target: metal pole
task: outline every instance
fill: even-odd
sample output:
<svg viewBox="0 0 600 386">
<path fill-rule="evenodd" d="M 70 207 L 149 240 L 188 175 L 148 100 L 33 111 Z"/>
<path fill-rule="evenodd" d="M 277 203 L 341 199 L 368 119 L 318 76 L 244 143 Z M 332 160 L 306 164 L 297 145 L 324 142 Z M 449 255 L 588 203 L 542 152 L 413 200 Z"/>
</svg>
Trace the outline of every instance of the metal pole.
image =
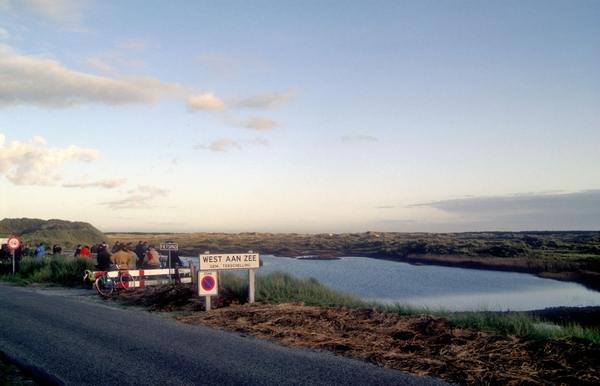
<svg viewBox="0 0 600 386">
<path fill-rule="evenodd" d="M 248 273 L 249 277 L 249 295 L 248 293 L 249 301 L 250 303 L 254 303 L 255 299 L 255 270 L 253 269 L 249 269 Z"/>
<path fill-rule="evenodd" d="M 210 311 L 211 309 L 211 299 L 210 295 L 205 297 L 205 311 Z"/>
<path fill-rule="evenodd" d="M 12 260 L 12 273 L 14 276 L 15 272 L 15 250 L 11 250 Z"/>
<path fill-rule="evenodd" d="M 171 283 L 171 250 L 169 250 L 168 253 L 168 267 L 169 271 L 168 276 L 169 283 Z"/>
</svg>

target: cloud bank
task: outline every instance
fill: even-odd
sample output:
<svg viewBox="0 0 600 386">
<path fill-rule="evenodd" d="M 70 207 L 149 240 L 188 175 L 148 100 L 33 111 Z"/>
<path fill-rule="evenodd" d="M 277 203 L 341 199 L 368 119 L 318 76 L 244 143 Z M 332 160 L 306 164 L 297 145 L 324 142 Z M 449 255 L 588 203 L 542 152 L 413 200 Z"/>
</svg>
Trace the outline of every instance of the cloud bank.
<svg viewBox="0 0 600 386">
<path fill-rule="evenodd" d="M 103 179 L 91 182 L 84 182 L 66 183 L 62 185 L 63 187 L 72 188 L 102 187 L 103 188 L 110 189 L 118 187 L 124 184 L 127 180 L 125 177 L 120 179 Z"/>
<path fill-rule="evenodd" d="M 151 209 L 158 206 L 151 204 L 153 200 L 159 197 L 164 197 L 168 195 L 170 191 L 168 190 L 150 186 L 141 186 L 140 184 L 137 188 L 127 191 L 128 196 L 123 199 L 100 203 L 101 205 L 105 205 L 109 207 L 109 209 L 115 210 L 130 209 Z"/>
<path fill-rule="evenodd" d="M 591 230 L 600 229 L 600 190 L 587 190 L 579 192 L 558 194 L 527 194 L 504 196 L 476 197 L 471 198 L 447 200 L 411 205 L 415 207 L 431 207 L 455 215 L 460 222 L 473 225 L 475 229 L 501 229 L 504 224 L 518 224 L 519 230 Z"/>
<path fill-rule="evenodd" d="M 63 178 L 54 172 L 66 163 L 72 161 L 77 161 L 90 162 L 98 159 L 102 157 L 101 153 L 96 150 L 82 148 L 72 145 L 64 149 L 56 148 L 45 148 L 46 142 L 43 138 L 35 136 L 30 142 L 24 142 L 14 141 L 5 146 L 5 136 L 0 133 L 0 175 L 4 175 L 13 183 L 19 185 L 52 185 L 58 180 Z"/>
<path fill-rule="evenodd" d="M 136 76 L 124 76 L 120 78 L 112 78 L 93 75 L 75 71 L 68 69 L 55 60 L 37 57 L 22 56 L 14 53 L 7 47 L 0 47 L 0 108 L 19 105 L 31 105 L 48 108 L 66 108 L 86 104 L 118 105 L 135 104 L 153 104 L 159 101 L 166 93 L 181 95 L 184 91 L 183 86 L 163 82 L 155 78 Z"/>
</svg>

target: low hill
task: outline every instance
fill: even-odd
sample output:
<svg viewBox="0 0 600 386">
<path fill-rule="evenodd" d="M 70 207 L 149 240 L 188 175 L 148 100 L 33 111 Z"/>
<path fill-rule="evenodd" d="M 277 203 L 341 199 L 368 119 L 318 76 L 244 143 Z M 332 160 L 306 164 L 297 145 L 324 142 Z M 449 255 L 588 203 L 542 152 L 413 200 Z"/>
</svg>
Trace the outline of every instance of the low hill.
<svg viewBox="0 0 600 386">
<path fill-rule="evenodd" d="M 79 244 L 86 245 L 96 244 L 108 240 L 107 236 L 90 224 L 85 222 L 73 222 L 56 219 L 45 220 L 25 218 L 13 219 L 6 218 L 0 221 L 0 237 L 18 236 L 22 243 L 33 246 L 43 242 L 47 247 L 51 247 L 55 244 L 61 245 L 63 249 L 75 249 Z"/>
</svg>

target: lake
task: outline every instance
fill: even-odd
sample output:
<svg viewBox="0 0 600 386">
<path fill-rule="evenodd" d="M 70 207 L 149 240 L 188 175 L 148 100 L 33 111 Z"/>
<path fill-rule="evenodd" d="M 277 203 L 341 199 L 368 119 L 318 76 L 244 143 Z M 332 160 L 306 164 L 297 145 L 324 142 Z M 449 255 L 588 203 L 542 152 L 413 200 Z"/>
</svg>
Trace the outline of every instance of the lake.
<svg viewBox="0 0 600 386">
<path fill-rule="evenodd" d="M 314 277 L 328 287 L 355 295 L 364 299 L 370 299 L 386 302 L 406 302 L 416 306 L 425 306 L 431 309 L 443 308 L 456 311 L 477 310 L 508 311 L 523 311 L 563 306 L 578 307 L 600 305 L 600 292 L 590 290 L 579 284 L 540 278 L 529 274 L 456 268 L 429 265 L 417 266 L 404 263 L 361 257 L 347 257 L 337 260 L 317 260 L 282 258 L 269 255 L 261 255 L 263 266 L 255 271 L 258 276 L 276 271 L 289 272 L 300 278 Z M 198 257 L 181 257 L 184 261 L 192 259 L 198 268 Z M 248 271 L 233 271 L 243 275 Z"/>
</svg>

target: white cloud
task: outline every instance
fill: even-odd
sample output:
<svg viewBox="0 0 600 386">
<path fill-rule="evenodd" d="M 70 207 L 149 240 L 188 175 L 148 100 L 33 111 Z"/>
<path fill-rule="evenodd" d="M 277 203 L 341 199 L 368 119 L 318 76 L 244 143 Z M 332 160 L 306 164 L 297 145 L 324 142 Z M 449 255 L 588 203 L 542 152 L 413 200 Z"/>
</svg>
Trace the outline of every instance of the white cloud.
<svg viewBox="0 0 600 386">
<path fill-rule="evenodd" d="M 236 148 L 242 151 L 242 144 L 245 144 L 257 146 L 268 146 L 269 142 L 268 140 L 263 138 L 258 137 L 250 140 L 238 141 L 227 138 L 221 138 L 209 143 L 195 145 L 193 148 L 197 150 L 210 150 L 216 152 L 227 152 L 231 148 Z"/>
<path fill-rule="evenodd" d="M 241 151 L 241 145 L 236 141 L 232 139 L 226 138 L 221 138 L 211 143 L 205 144 L 201 144 L 194 146 L 194 149 L 201 150 L 210 150 L 214 152 L 227 152 L 231 148 L 237 148 Z"/>
<path fill-rule="evenodd" d="M 193 95 L 188 97 L 187 104 L 188 102 L 188 110 L 193 112 L 194 111 L 202 110 L 205 111 L 210 111 L 225 110 L 226 106 L 225 102 L 217 97 L 211 92 L 195 96 Z"/>
<path fill-rule="evenodd" d="M 166 83 L 155 78 L 130 76 L 118 78 L 111 78 L 92 75 L 67 69 L 55 60 L 33 57 L 22 56 L 15 53 L 3 46 L 0 50 L 0 107 L 20 105 L 32 105 L 51 108 L 63 108 L 92 103 L 111 105 L 138 104 L 138 103 L 149 104 L 156 103 L 167 93 L 181 95 L 183 87 L 179 85 Z"/>
<path fill-rule="evenodd" d="M 89 65 L 98 70 L 104 74 L 111 74 L 115 73 L 114 67 L 108 62 L 104 60 L 97 58 L 88 58 L 86 61 Z"/>
<path fill-rule="evenodd" d="M 1 28 L 0 29 L 0 39 L 7 39 L 11 36 L 10 35 L 5 29 Z"/>
<path fill-rule="evenodd" d="M 169 194 L 169 190 L 159 188 L 150 186 L 138 186 L 137 188 L 127 191 L 128 195 L 125 199 L 117 200 L 101 203 L 101 205 L 106 205 L 111 209 L 115 210 L 128 209 L 151 209 L 158 206 L 151 203 L 155 198 L 167 196 Z"/>
<path fill-rule="evenodd" d="M 64 149 L 54 148 L 45 148 L 46 141 L 40 137 L 34 137 L 30 142 L 24 142 L 14 141 L 5 146 L 5 136 L 0 133 L 0 174 L 4 174 L 10 181 L 18 185 L 53 185 L 55 181 L 62 179 L 61 175 L 55 174 L 55 170 L 60 168 L 66 163 L 72 161 L 77 161 L 90 162 L 98 159 L 102 157 L 101 153 L 96 150 L 82 148 L 72 145 Z"/>
<path fill-rule="evenodd" d="M 103 179 L 91 182 L 80 182 L 68 183 L 61 185 L 64 187 L 70 188 L 74 187 L 77 188 L 98 187 L 110 189 L 123 185 L 127 180 L 125 177 L 120 179 Z"/>
<path fill-rule="evenodd" d="M 250 129 L 261 130 L 267 130 L 276 128 L 278 125 L 277 123 L 269 118 L 253 117 L 253 116 L 248 119 L 239 123 L 238 126 Z"/>
<path fill-rule="evenodd" d="M 244 120 L 238 120 L 231 117 L 227 111 L 238 109 L 273 109 L 290 102 L 295 94 L 299 92 L 299 88 L 291 88 L 281 92 L 272 92 L 260 93 L 255 95 L 237 99 L 230 99 L 220 98 L 209 92 L 202 94 L 189 96 L 187 100 L 188 111 L 193 112 L 200 111 L 217 112 L 221 112 L 220 118 L 228 124 L 232 126 L 260 130 L 274 129 L 279 126 L 275 121 L 269 118 L 252 116 Z"/>
<path fill-rule="evenodd" d="M 266 92 L 242 98 L 231 103 L 232 108 L 249 108 L 272 109 L 291 102 L 295 94 L 299 93 L 301 89 L 293 87 L 283 91 L 284 92 Z"/>
<path fill-rule="evenodd" d="M 217 110 L 228 110 L 245 108 L 264 109 L 271 109 L 279 107 L 292 101 L 294 95 L 299 92 L 299 88 L 290 88 L 282 92 L 265 92 L 254 95 L 236 99 L 231 99 L 227 100 L 216 97 L 213 92 L 209 92 L 195 96 L 188 97 L 188 106 L 191 111 L 204 110 L 208 111 Z"/>
<path fill-rule="evenodd" d="M 53 22 L 61 29 L 81 31 L 86 29 L 82 23 L 86 12 L 92 3 L 87 0 L 5 0 L 5 7 L 10 10 L 27 12 L 42 20 L 49 20 Z"/>
</svg>

